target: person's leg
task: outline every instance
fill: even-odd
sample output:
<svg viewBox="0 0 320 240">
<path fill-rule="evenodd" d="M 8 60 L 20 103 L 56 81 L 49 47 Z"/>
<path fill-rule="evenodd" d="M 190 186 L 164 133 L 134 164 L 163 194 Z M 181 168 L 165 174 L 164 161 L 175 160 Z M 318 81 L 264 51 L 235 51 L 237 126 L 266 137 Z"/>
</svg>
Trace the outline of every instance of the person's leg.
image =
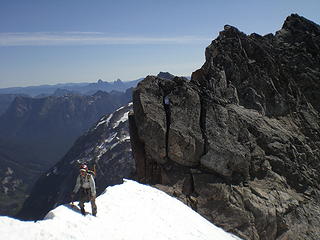
<svg viewBox="0 0 320 240">
<path fill-rule="evenodd" d="M 81 211 L 82 214 L 85 215 L 85 207 L 84 209 L 85 205 L 84 207 L 85 199 L 85 193 L 81 187 L 80 192 L 80 197 L 79 204 Z"/>
</svg>

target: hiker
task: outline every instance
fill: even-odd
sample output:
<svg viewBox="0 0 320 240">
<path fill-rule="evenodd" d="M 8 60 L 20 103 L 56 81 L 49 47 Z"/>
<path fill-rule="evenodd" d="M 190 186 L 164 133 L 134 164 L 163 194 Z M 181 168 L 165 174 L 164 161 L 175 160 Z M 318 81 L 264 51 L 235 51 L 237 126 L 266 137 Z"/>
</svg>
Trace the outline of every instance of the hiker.
<svg viewBox="0 0 320 240">
<path fill-rule="evenodd" d="M 75 186 L 71 197 L 72 197 L 73 200 L 75 194 L 80 190 L 80 196 L 79 205 L 81 209 L 81 214 L 85 215 L 84 203 L 89 201 L 91 202 L 92 214 L 94 216 L 96 216 L 97 211 L 97 207 L 95 201 L 96 197 L 96 193 L 95 182 L 93 176 L 89 172 L 88 168 L 84 163 L 80 168 L 80 173 L 76 181 L 76 185 Z"/>
</svg>

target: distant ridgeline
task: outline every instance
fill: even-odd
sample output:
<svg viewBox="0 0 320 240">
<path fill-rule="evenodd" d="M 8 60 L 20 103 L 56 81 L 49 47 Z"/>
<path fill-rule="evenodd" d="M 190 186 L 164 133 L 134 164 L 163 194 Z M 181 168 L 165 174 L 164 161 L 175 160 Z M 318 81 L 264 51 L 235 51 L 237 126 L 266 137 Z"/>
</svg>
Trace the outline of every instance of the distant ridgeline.
<svg viewBox="0 0 320 240">
<path fill-rule="evenodd" d="M 176 77 L 171 80 L 153 76 L 146 77 L 133 91 L 133 103 L 134 115 L 130 116 L 130 137 L 139 181 L 150 184 L 155 184 L 159 188 L 179 198 L 213 223 L 245 239 L 265 240 L 284 239 L 319 239 L 320 233 L 320 102 L 320 26 L 296 14 L 293 14 L 286 19 L 281 30 L 273 34 L 262 36 L 256 34 L 246 35 L 234 27 L 227 25 L 205 50 L 206 61 L 203 66 L 193 73 L 190 81 Z"/>
<path fill-rule="evenodd" d="M 121 91 L 123 92 L 130 88 L 135 87 L 140 80 L 144 79 L 142 78 L 136 80 L 130 81 L 122 81 L 119 79 L 113 82 L 105 82 L 100 79 L 95 83 L 71 83 L 51 85 L 45 85 L 25 87 L 18 87 L 4 88 L 0 89 L 0 94 L 22 94 L 29 95 L 35 97 L 42 97 L 52 95 L 61 95 L 62 92 L 67 93 L 89 95 L 91 95 L 100 90 L 101 91 L 109 92 L 114 91 Z"/>
</svg>

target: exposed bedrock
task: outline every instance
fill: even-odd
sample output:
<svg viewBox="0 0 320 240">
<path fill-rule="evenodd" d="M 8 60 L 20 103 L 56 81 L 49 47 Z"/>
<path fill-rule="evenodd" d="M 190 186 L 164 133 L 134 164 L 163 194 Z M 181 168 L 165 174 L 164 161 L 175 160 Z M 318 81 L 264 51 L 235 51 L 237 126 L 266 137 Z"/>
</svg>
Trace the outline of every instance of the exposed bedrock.
<svg viewBox="0 0 320 240">
<path fill-rule="evenodd" d="M 245 239 L 317 239 L 320 235 L 320 207 L 319 203 L 320 161 L 320 91 L 320 26 L 300 16 L 293 14 L 287 18 L 281 30 L 276 33 L 263 36 L 256 34 L 247 35 L 232 26 L 226 26 L 219 36 L 206 48 L 206 61 L 202 67 L 194 72 L 190 81 L 184 78 L 176 77 L 170 80 L 152 76 L 146 77 L 133 92 L 133 113 L 130 117 L 131 140 L 137 171 L 137 178 L 142 182 L 152 184 L 185 202 L 210 221 Z"/>
</svg>

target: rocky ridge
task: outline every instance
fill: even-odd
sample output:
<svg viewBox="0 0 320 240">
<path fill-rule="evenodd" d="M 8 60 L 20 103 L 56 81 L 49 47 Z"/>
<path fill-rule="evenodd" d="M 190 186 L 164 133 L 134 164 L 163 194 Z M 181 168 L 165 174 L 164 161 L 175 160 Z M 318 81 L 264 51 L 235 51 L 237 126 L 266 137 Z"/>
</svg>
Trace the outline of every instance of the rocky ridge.
<svg viewBox="0 0 320 240">
<path fill-rule="evenodd" d="M 159 188 L 179 198 L 212 222 L 236 234 L 244 239 L 318 239 L 320 219 L 319 189 L 320 177 L 320 118 L 319 114 L 320 54 L 320 26 L 296 14 L 292 14 L 286 20 L 281 30 L 274 34 L 263 36 L 256 34 L 246 35 L 234 27 L 226 25 L 221 33 L 206 49 L 206 61 L 200 70 L 194 71 L 190 82 L 178 77 L 171 80 L 149 76 L 139 83 L 133 94 L 133 104 L 134 114 L 130 116 L 130 131 L 132 147 L 137 169 L 137 177 L 141 182 L 154 184 Z"/>
</svg>

